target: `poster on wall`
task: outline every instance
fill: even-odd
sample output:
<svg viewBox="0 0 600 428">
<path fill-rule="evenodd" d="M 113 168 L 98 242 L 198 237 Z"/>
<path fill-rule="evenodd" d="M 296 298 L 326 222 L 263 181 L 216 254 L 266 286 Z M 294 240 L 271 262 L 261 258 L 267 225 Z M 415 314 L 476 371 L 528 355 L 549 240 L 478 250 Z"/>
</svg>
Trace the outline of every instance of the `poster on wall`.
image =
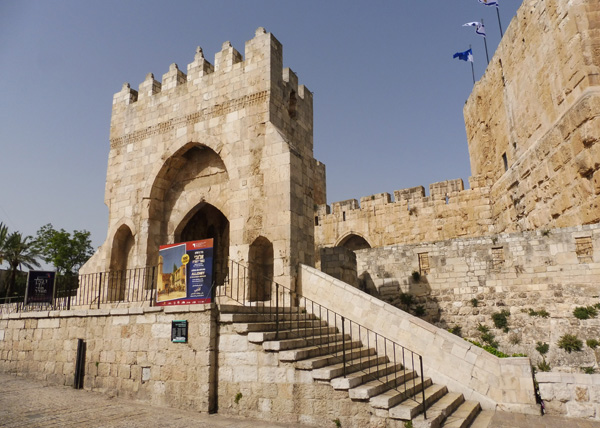
<svg viewBox="0 0 600 428">
<path fill-rule="evenodd" d="M 193 241 L 160 246 L 157 284 L 156 305 L 160 306 L 211 303 L 211 289 L 213 273 L 213 239 Z"/>
<path fill-rule="evenodd" d="M 51 304 L 53 302 L 55 289 L 56 271 L 28 271 L 25 298 L 25 304 L 36 303 L 47 303 Z"/>
</svg>

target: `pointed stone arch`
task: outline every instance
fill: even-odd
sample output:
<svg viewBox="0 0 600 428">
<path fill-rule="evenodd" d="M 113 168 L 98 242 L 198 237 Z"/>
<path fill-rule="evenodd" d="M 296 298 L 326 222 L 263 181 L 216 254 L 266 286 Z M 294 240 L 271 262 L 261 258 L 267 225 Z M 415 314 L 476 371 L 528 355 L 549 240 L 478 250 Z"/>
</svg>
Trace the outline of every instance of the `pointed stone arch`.
<svg viewBox="0 0 600 428">
<path fill-rule="evenodd" d="M 273 274 L 274 258 L 273 245 L 266 237 L 260 236 L 254 240 L 249 249 L 249 277 L 250 280 L 248 296 L 250 301 L 265 301 L 270 300 L 272 291 Z"/>
<path fill-rule="evenodd" d="M 108 301 L 119 301 L 124 299 L 126 287 L 127 270 L 133 267 L 133 262 L 135 239 L 129 226 L 123 223 L 116 231 L 113 238 L 110 258 L 108 288 Z"/>
<path fill-rule="evenodd" d="M 350 232 L 340 237 L 340 238 L 335 246 L 338 247 L 344 247 L 352 251 L 372 248 L 372 247 L 365 237 L 355 232 Z"/>
<path fill-rule="evenodd" d="M 159 246 L 169 243 L 180 242 L 182 231 L 195 214 L 202 211 L 203 204 L 209 205 L 216 209 L 225 219 L 227 234 L 227 239 L 218 239 L 229 246 L 229 224 L 227 220 L 226 207 L 230 199 L 229 174 L 224 161 L 214 149 L 207 145 L 194 142 L 188 142 L 179 146 L 164 162 L 154 178 L 152 186 L 147 190 L 148 200 L 147 210 L 148 226 L 148 236 L 146 252 L 148 263 L 153 264 L 157 262 Z M 220 255 L 225 257 L 229 253 L 222 249 Z M 223 231 L 214 231 L 217 235 Z M 204 237 L 194 239 L 206 239 Z"/>
<path fill-rule="evenodd" d="M 207 239 L 213 239 L 213 263 L 214 271 L 213 280 L 215 284 L 222 285 L 227 275 L 230 239 L 230 228 L 228 219 L 219 209 L 212 205 L 205 202 L 201 202 L 188 212 L 179 223 L 174 232 L 174 242 L 182 242 Z"/>
</svg>

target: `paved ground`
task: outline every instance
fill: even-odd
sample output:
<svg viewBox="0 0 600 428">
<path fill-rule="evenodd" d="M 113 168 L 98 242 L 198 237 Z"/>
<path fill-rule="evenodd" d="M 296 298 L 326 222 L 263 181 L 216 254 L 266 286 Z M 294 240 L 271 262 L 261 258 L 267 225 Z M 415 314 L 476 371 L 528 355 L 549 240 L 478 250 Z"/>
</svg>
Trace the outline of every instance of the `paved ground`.
<svg viewBox="0 0 600 428">
<path fill-rule="evenodd" d="M 61 428 L 65 427 L 98 428 L 115 428 L 119 427 L 138 428 L 166 427 L 173 428 L 291 428 L 301 428 L 306 426 L 295 424 L 282 424 L 253 420 L 240 420 L 217 415 L 208 415 L 168 408 L 159 408 L 120 398 L 114 398 L 98 393 L 58 386 L 49 386 L 37 381 L 0 373 L 0 427 L 21 428 Z M 487 427 L 500 428 L 600 428 L 600 422 L 545 416 L 544 417 L 496 412 Z"/>
</svg>

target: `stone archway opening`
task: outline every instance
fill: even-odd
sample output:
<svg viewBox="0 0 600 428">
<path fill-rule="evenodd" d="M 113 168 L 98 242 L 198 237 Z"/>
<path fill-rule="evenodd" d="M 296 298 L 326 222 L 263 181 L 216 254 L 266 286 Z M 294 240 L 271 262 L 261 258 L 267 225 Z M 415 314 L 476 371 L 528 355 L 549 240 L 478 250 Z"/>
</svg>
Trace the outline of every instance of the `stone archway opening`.
<svg viewBox="0 0 600 428">
<path fill-rule="evenodd" d="M 359 235 L 354 234 L 350 234 L 343 239 L 337 246 L 345 247 L 349 250 L 354 251 L 365 249 L 370 249 L 371 245 L 366 241 L 366 239 Z"/>
<path fill-rule="evenodd" d="M 119 301 L 124 300 L 127 282 L 127 273 L 130 268 L 132 263 L 133 249 L 135 242 L 131 229 L 127 225 L 123 225 L 118 228 L 113 240 L 110 263 L 110 271 L 108 281 L 108 295 L 107 297 L 109 301 Z"/>
<path fill-rule="evenodd" d="M 273 246 L 269 240 L 263 237 L 259 237 L 250 245 L 249 254 L 249 277 L 250 281 L 249 288 L 249 300 L 254 302 L 270 300 L 272 290 L 274 257 Z"/>
<path fill-rule="evenodd" d="M 229 245 L 229 221 L 221 211 L 209 203 L 203 202 L 195 207 L 181 223 L 177 229 L 181 232 L 176 231 L 175 238 L 175 242 L 183 242 L 207 239 L 213 239 L 213 260 L 214 266 L 213 280 L 214 284 L 219 285 L 224 284 L 228 269 Z"/>
</svg>

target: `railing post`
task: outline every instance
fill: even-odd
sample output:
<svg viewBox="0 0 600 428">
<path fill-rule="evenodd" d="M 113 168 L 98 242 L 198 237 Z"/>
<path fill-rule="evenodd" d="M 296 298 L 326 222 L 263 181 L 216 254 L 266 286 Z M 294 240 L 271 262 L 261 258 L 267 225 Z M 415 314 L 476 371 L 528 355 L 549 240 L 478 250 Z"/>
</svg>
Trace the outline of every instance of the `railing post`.
<svg viewBox="0 0 600 428">
<path fill-rule="evenodd" d="M 342 315 L 341 319 L 342 325 L 342 342 L 343 372 L 343 376 L 346 377 L 346 357 L 345 336 L 345 319 Z"/>
<path fill-rule="evenodd" d="M 156 278 L 155 275 L 156 266 L 153 266 L 152 269 L 151 284 L 150 303 L 150 307 L 152 307 L 154 302 L 154 298 L 155 288 L 157 288 L 157 281 L 154 279 Z"/>
<path fill-rule="evenodd" d="M 427 419 L 426 411 L 425 390 L 424 381 L 423 364 L 422 357 L 423 356 L 419 355 L 420 364 L 421 380 L 421 389 L 422 395 L 423 409 L 423 413 L 424 419 Z"/>
<path fill-rule="evenodd" d="M 276 318 L 276 334 L 275 339 L 278 340 L 279 328 L 279 285 L 280 284 L 276 283 L 276 297 L 275 295 L 276 303 L 276 314 L 275 312 Z"/>
<path fill-rule="evenodd" d="M 97 308 L 100 309 L 101 294 L 103 274 L 101 272 L 99 275 L 100 281 L 99 279 L 98 293 L 98 297 Z"/>
</svg>

